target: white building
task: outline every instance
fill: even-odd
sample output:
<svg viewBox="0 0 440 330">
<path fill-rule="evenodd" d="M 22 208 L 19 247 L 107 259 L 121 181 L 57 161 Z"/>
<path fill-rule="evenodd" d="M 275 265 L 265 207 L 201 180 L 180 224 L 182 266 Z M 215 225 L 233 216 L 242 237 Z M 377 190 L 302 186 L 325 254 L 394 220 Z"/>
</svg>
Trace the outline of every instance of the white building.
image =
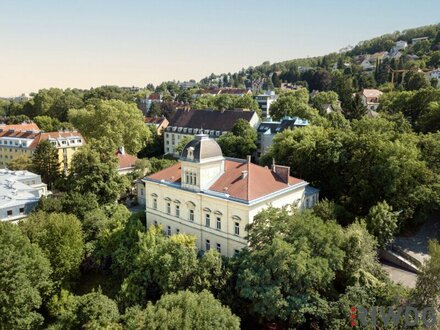
<svg viewBox="0 0 440 330">
<path fill-rule="evenodd" d="M 417 38 L 413 38 L 412 41 L 412 45 L 418 44 L 417 43 L 425 40 L 429 40 L 429 38 L 427 37 L 419 37 Z"/>
<path fill-rule="evenodd" d="M 367 107 L 368 110 L 372 110 L 374 111 L 378 109 L 380 97 L 383 93 L 380 91 L 376 89 L 363 89 L 360 93 L 362 100 L 363 104 Z"/>
<path fill-rule="evenodd" d="M 244 119 L 254 128 L 258 127 L 259 120 L 257 112 L 240 109 L 219 111 L 207 109 L 209 110 L 177 110 L 175 114 L 170 120 L 169 124 L 164 133 L 164 150 L 166 154 L 171 154 L 177 157 L 180 155 L 176 152 L 176 148 L 182 139 L 188 136 L 194 136 L 197 134 L 208 134 L 212 139 L 217 139 L 222 135 L 231 131 L 235 123 L 240 119 Z"/>
<path fill-rule="evenodd" d="M 15 222 L 26 217 L 28 213 L 34 209 L 42 196 L 46 196 L 48 193 L 46 184 L 42 183 L 40 176 L 28 171 L 11 171 L 2 169 L 4 170 L 0 170 L 0 221 L 6 221 Z"/>
<path fill-rule="evenodd" d="M 440 68 L 434 70 L 430 72 L 429 73 L 429 77 L 430 79 L 435 78 L 439 80 L 440 82 Z"/>
<path fill-rule="evenodd" d="M 290 117 L 286 116 L 279 121 L 267 121 L 260 123 L 257 129 L 258 148 L 257 153 L 257 159 L 266 153 L 267 153 L 269 149 L 273 142 L 273 139 L 277 133 L 279 133 L 287 129 L 292 129 L 309 125 L 308 120 L 302 119 L 298 117 Z"/>
<path fill-rule="evenodd" d="M 254 98 L 257 102 L 262 112 L 262 118 L 266 118 L 270 117 L 270 107 L 272 103 L 276 101 L 277 97 L 274 91 L 273 91 L 268 92 L 264 93 L 266 94 L 262 94 L 254 96 Z"/>
<path fill-rule="evenodd" d="M 143 179 L 145 187 L 137 190 L 145 196 L 147 226 L 161 225 L 167 235 L 182 233 L 195 235 L 197 247 L 201 250 L 217 249 L 222 255 L 231 256 L 247 245 L 246 234 L 246 227 L 261 210 L 271 205 L 275 207 L 289 206 L 300 209 L 313 206 L 318 201 L 319 191 L 315 189 L 307 189 L 308 182 L 289 176 L 289 167 L 273 165 L 271 169 L 253 164 L 248 160 L 224 158 L 217 142 L 202 133 L 186 145 L 181 155 L 179 163 Z"/>
</svg>

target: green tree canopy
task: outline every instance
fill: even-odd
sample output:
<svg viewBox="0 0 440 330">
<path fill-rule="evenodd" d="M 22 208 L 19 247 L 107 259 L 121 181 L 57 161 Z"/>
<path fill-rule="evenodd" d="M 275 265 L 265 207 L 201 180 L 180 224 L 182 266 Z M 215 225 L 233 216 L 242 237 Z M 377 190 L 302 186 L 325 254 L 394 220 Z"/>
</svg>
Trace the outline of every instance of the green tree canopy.
<svg viewBox="0 0 440 330">
<path fill-rule="evenodd" d="M 257 140 L 257 134 L 255 130 L 250 126 L 249 122 L 242 119 L 239 119 L 234 125 L 231 132 L 224 134 L 217 140 L 222 150 L 224 156 L 239 158 L 245 159 L 247 155 L 251 155 L 255 152 L 257 148 L 256 144 Z"/>
<path fill-rule="evenodd" d="M 29 239 L 21 233 L 20 229 L 16 225 L 4 222 L 0 222 L 0 307 L 0 323 L 2 328 L 7 329 L 34 329 L 43 324 L 43 317 L 39 312 L 43 299 L 49 292 L 51 288 L 51 283 L 50 279 L 51 269 L 50 264 L 44 254 L 38 246 L 30 243 Z"/>
<path fill-rule="evenodd" d="M 38 144 L 32 156 L 32 171 L 40 175 L 43 182 L 47 184 L 48 188 L 51 189 L 56 182 L 61 176 L 60 169 L 60 165 L 58 155 L 58 150 L 53 146 L 49 140 L 46 140 Z"/>
<path fill-rule="evenodd" d="M 93 105 L 89 105 L 85 108 L 79 109 L 73 109 L 69 111 L 69 120 L 83 135 L 87 139 L 93 138 L 99 141 L 105 140 L 115 151 L 119 147 L 124 146 L 128 153 L 135 154 L 142 149 L 150 138 L 150 132 L 147 128 L 144 123 L 142 112 L 135 105 L 118 100 L 108 100 L 100 101 Z"/>
<path fill-rule="evenodd" d="M 80 265 L 84 255 L 84 239 L 80 221 L 73 215 L 69 215 L 62 213 L 52 213 L 39 212 L 31 214 L 25 221 L 20 222 L 20 228 L 24 234 L 28 237 L 31 242 L 38 245 L 50 262 L 53 270 L 52 279 L 58 285 L 67 284 L 78 275 Z"/>
<path fill-rule="evenodd" d="M 165 295 L 155 304 L 149 303 L 147 307 L 143 310 L 138 307 L 131 308 L 126 313 L 124 317 L 127 329 L 156 329 L 160 328 L 190 330 L 221 329 L 240 329 L 240 319 L 231 312 L 229 308 L 222 305 L 212 294 L 207 291 L 203 291 L 199 293 L 195 293 L 188 291 L 179 291 L 178 293 Z"/>
</svg>

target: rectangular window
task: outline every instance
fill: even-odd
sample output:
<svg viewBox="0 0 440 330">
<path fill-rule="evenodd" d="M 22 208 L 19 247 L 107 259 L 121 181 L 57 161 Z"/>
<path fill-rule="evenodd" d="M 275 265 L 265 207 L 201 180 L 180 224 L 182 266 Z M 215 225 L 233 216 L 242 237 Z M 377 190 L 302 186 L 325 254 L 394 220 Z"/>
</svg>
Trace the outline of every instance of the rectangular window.
<svg viewBox="0 0 440 330">
<path fill-rule="evenodd" d="M 189 221 L 194 222 L 194 210 L 189 210 Z"/>
<path fill-rule="evenodd" d="M 178 205 L 177 204 L 175 209 L 176 215 L 176 217 L 180 217 L 180 206 Z"/>
<path fill-rule="evenodd" d="M 204 250 L 209 251 L 210 249 L 210 240 L 207 239 L 206 242 L 205 247 L 206 245 L 206 249 Z"/>
<path fill-rule="evenodd" d="M 221 244 L 219 243 L 217 243 L 216 248 L 218 253 L 221 253 Z"/>
<path fill-rule="evenodd" d="M 205 225 L 206 227 L 210 227 L 210 216 L 211 215 L 207 214 L 205 216 Z"/>
<path fill-rule="evenodd" d="M 19 208 L 19 212 L 20 214 L 24 214 L 25 210 L 23 206 L 22 208 Z"/>
<path fill-rule="evenodd" d="M 239 234 L 240 236 L 240 225 L 237 221 L 234 225 L 234 234 L 238 236 Z"/>
<path fill-rule="evenodd" d="M 157 198 L 154 198 L 153 201 L 153 209 L 157 209 Z"/>
<path fill-rule="evenodd" d="M 170 236 L 171 236 L 171 227 L 169 226 L 167 226 L 167 235 Z"/>
<path fill-rule="evenodd" d="M 171 214 L 171 203 L 167 203 L 167 214 Z"/>
<path fill-rule="evenodd" d="M 7 216 L 12 216 L 13 215 L 13 211 L 12 210 L 8 210 L 7 212 Z"/>
<path fill-rule="evenodd" d="M 222 218 L 218 217 L 216 219 L 216 226 L 217 230 L 221 230 L 221 219 Z"/>
</svg>

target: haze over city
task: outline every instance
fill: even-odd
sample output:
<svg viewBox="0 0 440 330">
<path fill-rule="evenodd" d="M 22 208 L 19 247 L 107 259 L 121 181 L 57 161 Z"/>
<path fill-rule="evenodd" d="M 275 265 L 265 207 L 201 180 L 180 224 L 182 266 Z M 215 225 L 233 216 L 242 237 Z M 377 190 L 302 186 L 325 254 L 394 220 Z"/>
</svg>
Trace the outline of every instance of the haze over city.
<svg viewBox="0 0 440 330">
<path fill-rule="evenodd" d="M 57 87 L 88 88 L 101 85 L 144 86 L 150 82 L 155 84 L 168 80 L 178 80 L 199 79 L 211 73 L 234 72 L 244 67 L 260 64 L 267 60 L 273 62 L 302 57 L 322 55 L 369 38 L 394 31 L 436 22 L 440 8 L 440 1 L 371 1 L 367 4 L 356 1 L 340 1 L 333 3 L 318 1 L 311 6 L 309 1 L 228 1 L 217 2 L 195 1 L 76 1 L 72 2 L 48 1 L 15 1 L 5 0 L 0 6 L 0 35 L 2 42 L 0 61 L 2 76 L 0 83 L 0 95 L 6 97 L 37 91 L 42 88 Z M 422 15 L 417 14 L 421 7 L 425 8 Z"/>
</svg>

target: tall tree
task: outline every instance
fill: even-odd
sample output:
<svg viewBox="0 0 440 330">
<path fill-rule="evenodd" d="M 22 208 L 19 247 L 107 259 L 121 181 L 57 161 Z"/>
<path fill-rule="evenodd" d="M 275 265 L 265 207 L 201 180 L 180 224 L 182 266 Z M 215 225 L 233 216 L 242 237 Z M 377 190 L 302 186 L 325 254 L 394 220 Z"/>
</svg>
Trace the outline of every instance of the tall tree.
<svg viewBox="0 0 440 330">
<path fill-rule="evenodd" d="M 245 158 L 249 155 L 251 155 L 255 152 L 257 148 L 256 143 L 257 139 L 257 135 L 255 131 L 248 122 L 240 118 L 234 125 L 230 133 L 225 134 L 221 136 L 218 140 L 220 146 L 224 155 L 229 157 L 240 158 Z"/>
<path fill-rule="evenodd" d="M 26 221 L 20 222 L 20 228 L 24 234 L 28 237 L 31 242 L 39 246 L 50 262 L 53 269 L 52 278 L 54 282 L 57 286 L 66 285 L 79 274 L 79 267 L 84 255 L 84 239 L 80 221 L 73 215 L 69 215 L 61 213 L 52 213 L 38 212 L 30 215 Z"/>
<path fill-rule="evenodd" d="M 344 108 L 344 112 L 347 119 L 361 119 L 367 112 L 367 108 L 363 103 L 361 96 L 357 93 L 352 99 L 348 107 Z"/>
<path fill-rule="evenodd" d="M 47 184 L 49 189 L 51 189 L 56 181 L 61 177 L 60 170 L 60 165 L 58 155 L 58 150 L 52 145 L 50 141 L 46 140 L 38 144 L 32 156 L 32 170 L 37 174 L 41 175 L 42 181 Z"/>
<path fill-rule="evenodd" d="M 200 293 L 195 293 L 188 291 L 180 291 L 175 294 L 166 294 L 155 304 L 149 303 L 146 309 L 142 310 L 137 307 L 132 308 L 128 310 L 124 317 L 126 329 L 139 329 L 139 328 L 151 330 L 160 328 L 173 329 L 183 329 L 187 330 L 192 329 L 196 330 L 215 329 L 240 329 L 240 319 L 232 313 L 229 308 L 222 305 L 212 294 L 207 291 L 203 291 Z"/>
<path fill-rule="evenodd" d="M 39 247 L 35 244 L 31 244 L 28 238 L 22 234 L 20 230 L 16 225 L 4 222 L 0 222 L 0 274 L 1 272 L 0 281 L 0 324 L 3 329 L 35 329 L 42 325 L 43 321 L 43 317 L 39 312 L 43 299 L 49 293 L 51 286 L 50 276 L 51 272 L 50 264 Z"/>
<path fill-rule="evenodd" d="M 134 104 L 125 102 L 118 100 L 110 100 L 106 101 L 100 101 L 93 105 L 89 105 L 85 108 L 79 109 L 73 109 L 69 111 L 69 120 L 83 135 L 87 139 L 94 139 L 100 141 L 105 140 L 114 151 L 119 147 L 124 146 L 128 153 L 135 154 L 142 149 L 142 148 L 150 138 L 150 132 L 145 125 L 142 113 Z"/>
</svg>

